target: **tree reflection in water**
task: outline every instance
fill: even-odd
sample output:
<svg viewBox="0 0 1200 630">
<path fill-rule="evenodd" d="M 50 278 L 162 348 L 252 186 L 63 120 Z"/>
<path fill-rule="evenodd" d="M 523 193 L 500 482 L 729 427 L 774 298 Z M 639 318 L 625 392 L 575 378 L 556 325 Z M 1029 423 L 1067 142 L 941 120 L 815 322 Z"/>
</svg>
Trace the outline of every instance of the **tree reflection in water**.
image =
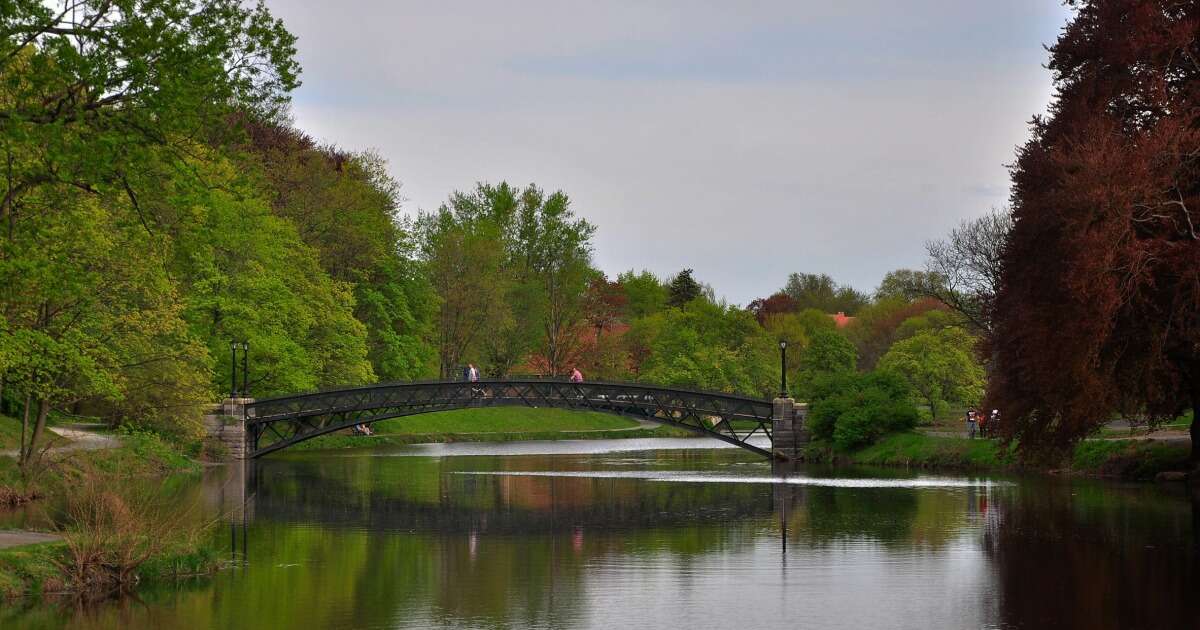
<svg viewBox="0 0 1200 630">
<path fill-rule="evenodd" d="M 738 483 L 772 475 L 768 464 L 736 451 L 696 450 L 557 455 L 506 455 L 440 458 L 310 454 L 259 461 L 248 485 L 256 495 L 246 516 L 248 563 L 207 580 L 142 590 L 139 602 L 126 600 L 83 611 L 42 606 L 0 609 L 0 626 L 109 628 L 186 627 L 660 627 L 793 626 L 800 619 L 816 627 L 1062 628 L 1200 627 L 1191 595 L 1198 587 L 1195 537 L 1200 515 L 1184 495 L 1149 486 L 1123 487 L 1090 482 L 1031 479 L 1000 485 L 960 478 L 932 487 L 891 487 L 916 474 L 894 470 L 803 469 L 791 472 L 794 483 Z M 213 471 L 199 492 L 215 510 L 240 496 Z M 859 478 L 861 488 L 803 484 L 794 476 Z M 685 472 L 691 482 L 672 481 L 671 474 Z M 721 482 L 702 482 L 702 475 L 720 476 Z"/>
</svg>

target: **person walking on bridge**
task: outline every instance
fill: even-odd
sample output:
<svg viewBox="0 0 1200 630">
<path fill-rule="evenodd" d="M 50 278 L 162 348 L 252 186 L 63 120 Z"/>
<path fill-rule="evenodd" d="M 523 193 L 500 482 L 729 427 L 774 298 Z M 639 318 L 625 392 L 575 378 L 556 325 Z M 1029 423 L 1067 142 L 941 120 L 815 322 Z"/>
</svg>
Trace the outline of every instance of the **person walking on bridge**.
<svg viewBox="0 0 1200 630">
<path fill-rule="evenodd" d="M 577 367 L 573 367 L 572 372 L 570 377 L 570 381 L 574 383 L 582 383 L 584 379 L 582 373 Z"/>
</svg>

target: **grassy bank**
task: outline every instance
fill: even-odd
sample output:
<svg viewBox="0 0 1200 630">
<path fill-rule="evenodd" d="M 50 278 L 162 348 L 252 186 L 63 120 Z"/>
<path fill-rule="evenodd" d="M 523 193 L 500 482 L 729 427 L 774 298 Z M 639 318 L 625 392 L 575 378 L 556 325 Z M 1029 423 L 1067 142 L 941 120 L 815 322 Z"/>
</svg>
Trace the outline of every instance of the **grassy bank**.
<svg viewBox="0 0 1200 630">
<path fill-rule="evenodd" d="M 932 436 L 917 432 L 906 432 L 886 436 L 873 445 L 847 453 L 835 453 L 827 444 L 812 443 L 806 452 L 806 461 L 984 471 L 1009 471 L 1021 469 L 1013 448 L 1003 449 L 993 440 Z M 1187 445 L 1150 440 L 1086 440 L 1077 445 L 1071 457 L 1059 466 L 1042 470 L 1047 471 L 1135 480 L 1152 480 L 1160 472 L 1186 470 Z"/>
<path fill-rule="evenodd" d="M 62 568 L 71 566 L 73 561 L 71 549 L 66 542 L 55 542 L 0 549 L 0 601 L 45 595 L 99 595 L 103 593 L 89 593 Z M 222 560 L 215 546 L 205 545 L 178 545 L 156 554 L 133 571 L 133 579 L 136 584 L 212 574 L 221 564 Z"/>
<path fill-rule="evenodd" d="M 142 582 L 210 572 L 220 565 L 218 555 L 197 520 L 180 507 L 169 480 L 201 471 L 201 466 L 155 434 L 136 431 L 121 431 L 119 448 L 49 452 L 24 475 L 13 457 L 0 456 L 0 498 L 7 496 L 43 499 L 49 524 L 64 541 L 0 549 L 0 598 L 22 597 L 44 593 L 69 593 L 92 598 Z"/>
<path fill-rule="evenodd" d="M 691 432 L 672 427 L 641 428 L 637 421 L 610 414 L 549 408 L 490 407 L 488 408 L 455 410 L 382 421 L 371 425 L 376 434 L 370 437 L 351 435 L 347 432 L 325 435 L 296 445 L 293 449 L 318 449 L 372 447 L 423 443 L 581 439 L 603 439 L 692 436 Z"/>
</svg>

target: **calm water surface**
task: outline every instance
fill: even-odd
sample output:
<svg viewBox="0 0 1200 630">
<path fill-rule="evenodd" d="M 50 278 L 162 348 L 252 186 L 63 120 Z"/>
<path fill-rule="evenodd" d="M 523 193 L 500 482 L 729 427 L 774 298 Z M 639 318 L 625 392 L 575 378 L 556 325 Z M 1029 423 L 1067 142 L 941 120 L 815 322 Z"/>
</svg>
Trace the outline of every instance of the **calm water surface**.
<svg viewBox="0 0 1200 630">
<path fill-rule="evenodd" d="M 730 448 L 697 448 L 699 440 L 619 440 L 557 443 L 443 445 L 380 451 L 284 454 L 258 461 L 243 484 L 240 467 L 212 470 L 188 495 L 212 514 L 237 503 L 243 485 L 254 495 L 244 517 L 222 525 L 218 534 L 241 565 L 213 577 L 139 592 L 139 596 L 82 610 L 67 604 L 10 606 L 0 612 L 0 626 L 39 628 L 690 628 L 1200 628 L 1199 515 L 1183 489 L 1070 480 L 920 475 L 896 471 L 802 468 L 784 473 L 752 454 Z"/>
</svg>

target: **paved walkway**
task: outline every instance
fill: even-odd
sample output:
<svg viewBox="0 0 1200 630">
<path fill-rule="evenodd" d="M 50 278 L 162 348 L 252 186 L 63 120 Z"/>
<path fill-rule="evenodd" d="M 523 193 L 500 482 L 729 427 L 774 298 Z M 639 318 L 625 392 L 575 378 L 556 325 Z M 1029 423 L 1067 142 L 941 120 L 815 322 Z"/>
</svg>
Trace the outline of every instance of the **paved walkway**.
<svg viewBox="0 0 1200 630">
<path fill-rule="evenodd" d="M 106 425 L 91 423 L 79 423 L 70 425 L 54 426 L 48 426 L 47 430 L 68 440 L 67 444 L 49 449 L 49 453 L 59 453 L 84 450 L 94 450 L 114 448 L 120 446 L 120 440 L 116 436 L 97 432 Z M 0 450 L 0 456 L 17 457 L 17 449 Z"/>
<path fill-rule="evenodd" d="M 1106 428 L 1126 431 L 1125 435 L 1108 435 L 1101 437 L 1093 437 L 1087 439 L 1110 440 L 1153 440 L 1169 442 L 1177 442 L 1190 443 L 1190 435 L 1186 430 L 1162 429 L 1146 434 L 1143 429 L 1138 429 L 1139 432 L 1128 436 L 1128 423 L 1121 421 L 1105 424 Z M 966 430 L 958 431 L 948 430 L 941 427 L 917 427 L 918 431 L 926 435 L 938 437 L 944 437 L 967 438 Z"/>
<path fill-rule="evenodd" d="M 35 532 L 20 530 L 0 530 L 0 549 L 26 545 L 59 541 L 63 538 L 58 535 L 39 532 Z"/>
</svg>

